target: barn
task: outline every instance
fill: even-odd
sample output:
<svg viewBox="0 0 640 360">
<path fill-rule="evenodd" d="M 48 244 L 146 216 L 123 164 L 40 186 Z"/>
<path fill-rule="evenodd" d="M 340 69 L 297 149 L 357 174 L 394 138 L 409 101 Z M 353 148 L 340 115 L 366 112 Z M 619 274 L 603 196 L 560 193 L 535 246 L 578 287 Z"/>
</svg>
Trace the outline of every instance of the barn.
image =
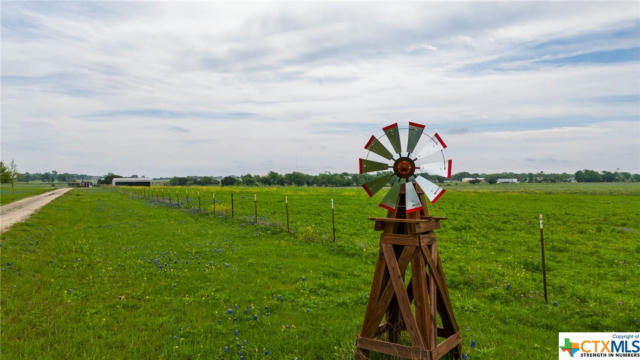
<svg viewBox="0 0 640 360">
<path fill-rule="evenodd" d="M 114 178 L 112 181 L 112 185 L 115 186 L 151 186 L 151 179 L 147 178 Z"/>
</svg>

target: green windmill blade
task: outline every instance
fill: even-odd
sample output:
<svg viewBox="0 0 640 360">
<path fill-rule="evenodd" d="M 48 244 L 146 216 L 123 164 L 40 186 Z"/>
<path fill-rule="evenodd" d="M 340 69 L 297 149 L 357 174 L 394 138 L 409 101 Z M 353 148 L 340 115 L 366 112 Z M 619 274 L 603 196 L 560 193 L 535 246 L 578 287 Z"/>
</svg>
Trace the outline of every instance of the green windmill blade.
<svg viewBox="0 0 640 360">
<path fill-rule="evenodd" d="M 395 183 L 390 189 L 383 199 L 379 204 L 379 206 L 391 211 L 395 211 L 401 188 L 404 179 L 401 179 L 401 181 Z"/>
<path fill-rule="evenodd" d="M 389 175 L 383 175 L 362 185 L 362 186 L 369 196 L 370 197 L 371 197 L 381 189 L 388 183 L 392 180 L 393 176 L 392 174 L 387 174 Z"/>
<path fill-rule="evenodd" d="M 392 160 L 393 156 L 387 149 L 373 134 L 367 143 L 364 148 L 387 159 Z"/>
<path fill-rule="evenodd" d="M 408 154 L 412 153 L 415 149 L 421 137 L 425 127 L 426 126 L 421 124 L 409 122 L 409 129 L 407 146 L 407 150 Z"/>
<path fill-rule="evenodd" d="M 398 126 L 397 122 L 393 124 L 383 128 L 383 130 L 392 145 L 394 149 L 397 154 L 401 154 L 401 145 L 398 127 Z"/>
<path fill-rule="evenodd" d="M 360 174 L 376 171 L 388 170 L 389 169 L 389 165 L 385 163 L 378 162 L 360 158 L 359 161 L 359 170 Z"/>
</svg>

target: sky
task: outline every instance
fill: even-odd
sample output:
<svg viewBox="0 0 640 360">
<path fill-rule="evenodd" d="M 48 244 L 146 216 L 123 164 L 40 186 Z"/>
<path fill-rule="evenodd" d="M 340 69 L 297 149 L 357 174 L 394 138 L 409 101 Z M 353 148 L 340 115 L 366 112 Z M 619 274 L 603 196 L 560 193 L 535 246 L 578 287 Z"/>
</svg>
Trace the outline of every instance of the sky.
<svg viewBox="0 0 640 360">
<path fill-rule="evenodd" d="M 614 170 L 640 172 L 640 2 L 515 2 L 335 3 L 69 2 L 1 2 L 1 157 L 5 162 L 14 159 L 20 172 L 56 172 L 160 176 L 264 174 L 271 170 L 282 172 L 358 172 L 358 158 L 368 156 L 364 146 L 371 135 L 383 135 L 381 128 L 397 121 L 402 128 L 410 121 L 426 124 L 426 133 L 438 132 L 448 145 L 444 156 L 453 159 L 453 172 L 574 172 L 579 169 Z"/>
</svg>

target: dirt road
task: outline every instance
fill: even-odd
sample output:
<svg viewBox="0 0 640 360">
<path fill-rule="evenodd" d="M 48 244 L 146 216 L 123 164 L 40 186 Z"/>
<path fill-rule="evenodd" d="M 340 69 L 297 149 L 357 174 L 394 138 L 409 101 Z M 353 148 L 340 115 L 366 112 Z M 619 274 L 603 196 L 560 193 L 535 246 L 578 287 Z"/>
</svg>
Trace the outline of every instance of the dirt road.
<svg viewBox="0 0 640 360">
<path fill-rule="evenodd" d="M 53 200 L 72 189 L 70 188 L 62 188 L 56 190 L 15 201 L 6 205 L 0 207 L 0 232 L 3 232 L 8 229 L 14 224 L 24 220 L 39 209 Z"/>
</svg>

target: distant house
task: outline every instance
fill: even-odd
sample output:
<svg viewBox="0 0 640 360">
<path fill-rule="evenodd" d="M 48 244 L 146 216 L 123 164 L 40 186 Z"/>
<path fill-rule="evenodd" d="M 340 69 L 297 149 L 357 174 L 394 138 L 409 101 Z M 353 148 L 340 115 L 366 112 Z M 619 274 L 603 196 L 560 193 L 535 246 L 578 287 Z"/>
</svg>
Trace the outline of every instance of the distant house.
<svg viewBox="0 0 640 360">
<path fill-rule="evenodd" d="M 151 182 L 152 180 L 148 178 L 114 178 L 112 181 L 112 185 L 115 186 L 151 186 Z"/>
<path fill-rule="evenodd" d="M 497 183 L 518 183 L 518 179 L 514 178 L 498 178 L 496 182 Z"/>
<path fill-rule="evenodd" d="M 479 183 L 484 181 L 485 180 L 483 177 L 479 177 L 475 178 L 470 177 L 468 178 L 463 178 L 460 180 L 464 183 Z"/>
</svg>

